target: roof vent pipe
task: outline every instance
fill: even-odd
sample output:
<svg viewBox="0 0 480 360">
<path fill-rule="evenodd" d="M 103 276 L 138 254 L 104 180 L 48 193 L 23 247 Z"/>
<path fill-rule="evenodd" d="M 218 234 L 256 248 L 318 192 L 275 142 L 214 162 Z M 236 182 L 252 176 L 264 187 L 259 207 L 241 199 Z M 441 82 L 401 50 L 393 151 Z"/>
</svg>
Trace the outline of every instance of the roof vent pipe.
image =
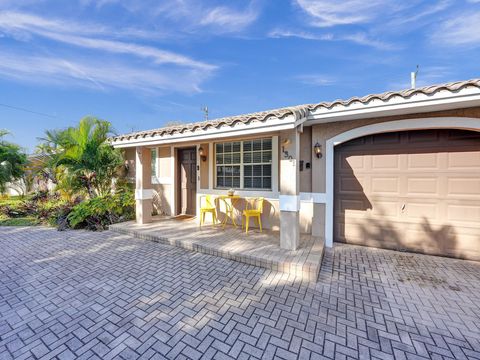
<svg viewBox="0 0 480 360">
<path fill-rule="evenodd" d="M 416 70 L 415 72 L 411 72 L 411 88 L 414 89 L 416 88 L 416 80 L 419 69 L 419 67 L 417 64 Z"/>
</svg>

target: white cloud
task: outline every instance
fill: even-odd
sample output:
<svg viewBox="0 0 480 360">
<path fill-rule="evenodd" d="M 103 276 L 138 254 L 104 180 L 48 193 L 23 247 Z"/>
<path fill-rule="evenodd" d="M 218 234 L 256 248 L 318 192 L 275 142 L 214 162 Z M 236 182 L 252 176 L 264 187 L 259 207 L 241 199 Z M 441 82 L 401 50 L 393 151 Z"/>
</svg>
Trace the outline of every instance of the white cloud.
<svg viewBox="0 0 480 360">
<path fill-rule="evenodd" d="M 480 46 L 480 11 L 476 12 L 472 12 L 460 14 L 455 14 L 455 16 L 441 23 L 437 29 L 432 33 L 431 38 L 432 43 L 438 46 L 447 46 L 451 45 L 456 46 Z"/>
<path fill-rule="evenodd" d="M 284 38 L 284 37 L 288 38 L 290 37 L 295 38 L 299 38 L 308 40 L 330 41 L 334 39 L 334 35 L 330 33 L 317 35 L 311 32 L 305 31 L 288 30 L 284 29 L 277 28 L 269 32 L 268 36 L 272 38 Z"/>
<path fill-rule="evenodd" d="M 195 32 L 205 32 L 215 34 L 235 33 L 244 31 L 249 26 L 256 21 L 260 13 L 260 7 L 257 0 L 243 1 L 243 7 L 231 6 L 232 2 L 226 2 L 230 5 L 215 6 L 207 1 L 189 0 L 172 0 L 159 2 L 155 0 L 81 0 L 84 5 L 94 4 L 98 8 L 114 4 L 119 5 L 131 13 L 160 21 L 171 21 L 178 26 L 177 31 L 190 33 Z"/>
<path fill-rule="evenodd" d="M 103 89 L 108 87 L 129 88 L 146 91 L 165 90 L 191 92 L 200 91 L 200 83 L 212 75 L 218 66 L 196 60 L 190 57 L 170 51 L 133 42 L 126 42 L 108 38 L 115 36 L 115 30 L 104 26 L 92 24 L 88 26 L 72 21 L 57 19 L 51 19 L 19 12 L 0 12 L 0 33 L 18 40 L 18 44 L 35 43 L 38 36 L 56 41 L 55 53 L 69 53 L 65 58 L 37 56 L 34 51 L 40 47 L 29 47 L 29 56 L 20 55 L 16 65 L 13 57 L 4 48 L 0 73 L 5 77 L 34 81 L 41 79 L 47 83 L 60 79 L 70 79 L 63 82 Z M 72 51 L 71 47 L 84 48 L 95 51 L 93 55 L 89 52 L 87 60 L 66 60 L 70 58 L 82 59 L 82 52 Z M 43 53 L 52 52 L 43 46 Z M 58 47 L 66 43 L 68 47 Z"/>
<path fill-rule="evenodd" d="M 379 49 L 395 49 L 397 46 L 370 37 L 365 33 L 339 34 L 329 33 L 317 34 L 312 32 L 280 29 L 274 29 L 268 33 L 268 36 L 272 38 L 282 38 L 287 37 L 299 38 L 307 40 L 328 41 L 345 41 L 352 42 L 357 44 L 371 47 Z"/>
<path fill-rule="evenodd" d="M 391 7 L 395 7 L 394 2 L 385 0 L 348 0 L 344 1 L 330 0 L 295 0 L 298 6 L 311 17 L 311 24 L 320 27 L 328 27 L 338 25 L 357 24 L 366 23 L 377 16 L 380 13 Z"/>
<path fill-rule="evenodd" d="M 413 12 L 407 15 L 405 14 L 398 14 L 392 21 L 388 22 L 387 27 L 391 28 L 392 26 L 395 27 L 402 26 L 406 24 L 419 26 L 423 24 L 424 18 L 427 22 L 431 22 L 436 19 L 431 16 L 446 9 L 452 5 L 453 1 L 451 0 L 442 0 L 433 3 L 433 4 L 428 3 L 427 7 L 421 8 L 415 7 Z"/>
<path fill-rule="evenodd" d="M 152 40 L 165 39 L 173 34 L 128 27 L 113 28 L 100 24 L 87 21 L 79 23 L 70 19 L 66 20 L 49 18 L 39 16 L 29 13 L 17 11 L 0 11 L 0 30 L 7 31 L 21 36 L 28 33 L 39 32 L 46 32 L 66 34 L 74 34 L 80 36 L 100 36 L 112 38 L 131 39 L 145 39 Z"/>
<path fill-rule="evenodd" d="M 384 33 L 395 31 L 398 29 L 407 29 L 424 25 L 435 21 L 433 15 L 445 10 L 455 3 L 453 0 L 440 0 L 436 1 L 414 0 L 402 2 L 391 0 L 348 0 L 344 1 L 328 0 L 293 0 L 296 5 L 305 13 L 308 15 L 309 25 L 317 27 L 329 27 L 347 25 L 377 26 L 378 31 Z M 404 27 L 407 23 L 409 27 Z"/>
<path fill-rule="evenodd" d="M 295 80 L 299 81 L 304 84 L 308 85 L 319 86 L 329 86 L 334 84 L 337 82 L 332 77 L 321 74 L 302 74 L 304 75 L 299 75 L 294 77 Z"/>
<path fill-rule="evenodd" d="M 18 53 L 9 54 L 3 48 L 0 52 L 0 76 L 27 82 L 32 82 L 40 84 L 53 84 L 67 86 L 79 86 L 104 90 L 108 88 L 117 88 L 150 93 L 175 92 L 181 92 L 192 93 L 200 91 L 200 84 L 208 77 L 208 73 L 198 70 L 162 69 L 139 68 L 120 62 L 109 62 L 94 60 L 95 61 L 64 58 L 27 55 Z"/>
<path fill-rule="evenodd" d="M 207 10 L 198 23 L 201 25 L 208 26 L 214 26 L 229 32 L 237 32 L 242 30 L 248 26 L 256 20 L 258 16 L 258 11 L 253 6 L 249 6 L 246 10 L 240 11 L 221 6 Z"/>
</svg>

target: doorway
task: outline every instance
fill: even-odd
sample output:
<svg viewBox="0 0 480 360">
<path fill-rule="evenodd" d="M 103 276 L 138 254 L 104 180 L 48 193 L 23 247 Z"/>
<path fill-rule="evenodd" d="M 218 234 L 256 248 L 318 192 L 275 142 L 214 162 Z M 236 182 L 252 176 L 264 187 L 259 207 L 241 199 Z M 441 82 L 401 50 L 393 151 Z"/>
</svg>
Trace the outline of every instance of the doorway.
<svg viewBox="0 0 480 360">
<path fill-rule="evenodd" d="M 196 168 L 197 164 L 196 157 L 196 148 L 178 149 L 179 169 L 178 173 L 179 175 L 179 185 L 180 191 L 179 195 L 180 213 L 190 215 L 196 215 L 196 205 L 197 173 Z"/>
</svg>

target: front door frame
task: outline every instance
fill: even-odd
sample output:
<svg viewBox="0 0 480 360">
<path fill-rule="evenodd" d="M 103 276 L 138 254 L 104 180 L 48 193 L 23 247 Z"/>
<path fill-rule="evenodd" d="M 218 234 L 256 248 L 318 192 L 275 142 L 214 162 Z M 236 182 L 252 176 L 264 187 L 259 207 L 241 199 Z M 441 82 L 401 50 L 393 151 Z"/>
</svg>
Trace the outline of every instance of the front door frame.
<svg viewBox="0 0 480 360">
<path fill-rule="evenodd" d="M 195 154 L 195 158 L 196 160 L 194 168 L 195 170 L 195 183 L 196 185 L 194 189 L 195 193 L 195 205 L 193 208 L 193 214 L 188 214 L 190 215 L 197 216 L 198 210 L 198 201 L 197 197 L 199 185 L 198 153 L 198 145 L 192 145 L 190 146 L 180 147 L 176 147 L 171 150 L 174 152 L 175 179 L 174 192 L 175 204 L 175 208 L 174 215 L 178 215 L 182 214 L 182 193 L 181 174 L 181 170 L 180 170 L 182 158 L 181 153 L 184 150 L 192 150 Z"/>
</svg>

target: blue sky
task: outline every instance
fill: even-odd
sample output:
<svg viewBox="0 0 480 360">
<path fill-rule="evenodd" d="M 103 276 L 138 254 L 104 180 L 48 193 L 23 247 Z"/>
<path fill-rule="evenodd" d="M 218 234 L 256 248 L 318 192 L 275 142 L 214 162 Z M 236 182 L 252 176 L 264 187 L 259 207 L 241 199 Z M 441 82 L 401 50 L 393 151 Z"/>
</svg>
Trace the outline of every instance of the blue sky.
<svg viewBox="0 0 480 360">
<path fill-rule="evenodd" d="M 171 121 L 191 122 L 202 120 L 201 106 L 208 105 L 212 118 L 393 90 L 409 87 L 409 73 L 420 65 L 418 85 L 422 85 L 480 77 L 480 0 L 401 1 L 391 0 L 260 0 L 226 1 L 172 0 L 166 1 L 96 0 L 0 0 L 0 126 L 13 132 L 11 139 L 32 151 L 45 129 L 60 128 L 75 124 L 82 116 L 91 115 L 111 121 L 118 133 L 161 127 Z"/>
</svg>

